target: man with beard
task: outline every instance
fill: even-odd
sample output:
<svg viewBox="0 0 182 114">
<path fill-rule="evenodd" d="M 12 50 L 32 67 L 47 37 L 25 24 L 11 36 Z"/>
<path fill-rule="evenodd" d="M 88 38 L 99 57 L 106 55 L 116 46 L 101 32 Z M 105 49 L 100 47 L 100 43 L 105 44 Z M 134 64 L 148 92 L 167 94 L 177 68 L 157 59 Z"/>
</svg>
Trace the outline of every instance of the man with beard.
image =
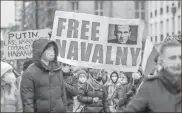
<svg viewBox="0 0 182 114">
<path fill-rule="evenodd" d="M 110 43 L 127 44 L 136 44 L 136 41 L 132 41 L 129 39 L 131 35 L 131 27 L 128 25 L 115 25 L 115 29 L 114 34 L 116 37 L 117 38 L 107 41 Z"/>
<path fill-rule="evenodd" d="M 83 103 L 85 106 L 82 111 L 82 112 L 89 113 L 97 113 L 106 112 L 110 112 L 109 109 L 107 98 L 107 91 L 103 84 L 102 79 L 102 75 L 99 74 L 100 70 L 94 69 L 90 69 L 89 72 L 89 78 L 86 83 L 82 84 L 84 85 L 79 88 L 78 96 L 77 97 L 79 102 Z"/>
<path fill-rule="evenodd" d="M 126 108 L 124 112 L 181 112 L 181 45 L 179 42 L 175 41 L 170 41 L 165 43 L 161 46 L 159 58 L 162 68 L 159 73 L 155 76 L 149 77 L 145 80 L 139 89 L 137 94 L 131 101 Z"/>
</svg>

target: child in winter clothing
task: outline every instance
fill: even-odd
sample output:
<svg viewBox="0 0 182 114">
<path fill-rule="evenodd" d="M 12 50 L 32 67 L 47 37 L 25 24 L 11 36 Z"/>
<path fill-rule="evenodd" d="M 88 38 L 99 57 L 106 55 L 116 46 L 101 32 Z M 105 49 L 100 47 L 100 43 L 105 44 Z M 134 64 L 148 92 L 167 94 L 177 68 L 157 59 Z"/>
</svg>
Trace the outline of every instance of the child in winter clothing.
<svg viewBox="0 0 182 114">
<path fill-rule="evenodd" d="M 21 99 L 20 92 L 17 88 L 16 83 L 16 77 L 14 73 L 13 72 L 13 68 L 10 64 L 3 62 L 1 62 L 1 112 L 23 112 L 22 103 Z"/>
<path fill-rule="evenodd" d="M 96 69 L 89 69 L 89 78 L 86 83 L 82 84 L 84 85 L 80 87 L 82 88 L 79 88 L 79 92 L 77 96 L 79 101 L 85 105 L 82 112 L 87 113 L 97 113 L 106 112 L 110 112 L 109 110 L 109 106 L 107 100 L 107 91 L 103 84 L 102 79 L 102 75 L 99 74 L 100 70 Z"/>
<path fill-rule="evenodd" d="M 77 89 L 78 89 L 86 82 L 88 78 L 88 74 L 83 70 L 79 70 L 77 73 L 78 82 L 77 83 Z M 77 98 L 77 96 L 76 96 L 73 98 L 74 100 L 73 112 L 81 112 L 84 107 L 84 104 L 80 103 Z"/>
</svg>

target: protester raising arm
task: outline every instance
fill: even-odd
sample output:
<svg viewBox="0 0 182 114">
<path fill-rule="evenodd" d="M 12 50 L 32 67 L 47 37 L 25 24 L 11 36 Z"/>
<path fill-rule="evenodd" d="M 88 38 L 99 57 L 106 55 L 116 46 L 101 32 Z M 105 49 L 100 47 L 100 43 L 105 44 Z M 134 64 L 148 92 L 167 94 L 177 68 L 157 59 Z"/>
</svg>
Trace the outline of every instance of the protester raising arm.
<svg viewBox="0 0 182 114">
<path fill-rule="evenodd" d="M 30 72 L 25 71 L 23 74 L 21 83 L 20 92 L 21 90 L 21 95 L 23 103 L 23 112 L 32 112 L 36 111 L 34 109 L 34 88 L 33 77 L 32 77 Z"/>
</svg>

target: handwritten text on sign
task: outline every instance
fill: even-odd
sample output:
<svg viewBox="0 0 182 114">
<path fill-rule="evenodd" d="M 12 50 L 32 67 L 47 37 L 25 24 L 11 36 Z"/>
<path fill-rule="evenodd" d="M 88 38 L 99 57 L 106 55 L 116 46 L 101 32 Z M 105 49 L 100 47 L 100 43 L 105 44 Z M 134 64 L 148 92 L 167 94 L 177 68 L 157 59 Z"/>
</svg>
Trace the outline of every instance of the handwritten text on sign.
<svg viewBox="0 0 182 114">
<path fill-rule="evenodd" d="M 50 37 L 48 33 L 52 32 L 51 31 L 50 29 L 45 29 L 41 30 L 34 30 L 18 32 L 12 32 L 8 33 L 6 37 L 8 37 L 5 40 L 5 55 L 7 60 L 22 59 L 31 58 L 32 56 L 32 44 L 34 40 L 41 39 L 50 39 Z"/>
<path fill-rule="evenodd" d="M 98 16 L 79 13 L 56 11 L 55 16 L 55 17 L 52 36 L 53 40 L 55 40 L 59 47 L 59 60 L 62 62 L 72 65 L 92 68 L 107 69 L 121 70 L 128 71 L 136 71 L 139 64 L 141 60 L 141 46 L 139 45 L 116 44 L 112 44 L 107 42 L 108 38 L 108 32 L 109 18 L 105 17 Z M 133 25 L 137 23 L 129 20 L 124 20 L 123 24 Z M 122 23 L 122 18 L 121 21 Z M 139 20 L 134 20 L 137 21 Z"/>
</svg>

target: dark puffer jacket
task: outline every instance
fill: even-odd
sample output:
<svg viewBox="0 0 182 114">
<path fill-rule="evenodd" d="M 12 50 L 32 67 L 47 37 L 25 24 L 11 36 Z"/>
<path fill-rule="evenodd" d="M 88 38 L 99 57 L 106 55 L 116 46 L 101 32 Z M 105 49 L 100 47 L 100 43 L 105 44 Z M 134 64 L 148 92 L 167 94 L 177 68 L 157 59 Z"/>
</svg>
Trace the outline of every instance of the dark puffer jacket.
<svg viewBox="0 0 182 114">
<path fill-rule="evenodd" d="M 22 78 L 21 87 L 21 95 L 23 103 L 23 111 L 26 112 L 66 112 L 66 99 L 65 88 L 63 82 L 63 75 L 61 69 L 61 68 L 57 62 L 58 49 L 57 44 L 51 41 L 47 40 L 40 39 L 42 40 L 37 40 L 33 45 L 33 56 L 35 60 L 35 63 L 31 64 L 23 74 Z M 51 66 L 46 67 L 40 60 L 42 52 L 46 49 L 45 48 L 49 43 L 53 43 L 55 46 L 55 52 L 56 54 L 55 61 L 49 64 Z"/>
<path fill-rule="evenodd" d="M 79 90 L 78 99 L 81 103 L 85 104 L 85 108 L 84 108 L 83 112 L 88 113 L 95 113 L 106 112 L 110 112 L 109 109 L 108 105 L 109 106 L 107 99 L 107 91 L 105 87 L 104 86 L 101 88 L 97 90 L 94 90 L 88 83 L 84 83 Z M 99 97 L 99 101 L 96 103 L 93 102 L 93 98 L 95 97 Z"/>
</svg>

